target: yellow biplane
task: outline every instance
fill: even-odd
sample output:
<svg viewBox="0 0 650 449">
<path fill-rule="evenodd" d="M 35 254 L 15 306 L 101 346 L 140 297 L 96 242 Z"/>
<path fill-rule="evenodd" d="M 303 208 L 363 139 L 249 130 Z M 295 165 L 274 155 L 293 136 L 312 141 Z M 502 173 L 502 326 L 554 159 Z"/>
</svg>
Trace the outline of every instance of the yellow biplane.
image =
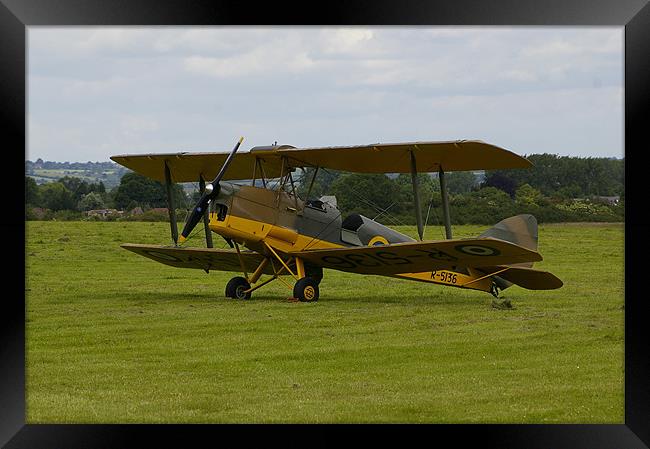
<svg viewBox="0 0 650 449">
<path fill-rule="evenodd" d="M 173 246 L 122 244 L 126 249 L 164 264 L 176 267 L 241 272 L 242 276 L 232 277 L 225 289 L 226 297 L 248 300 L 252 292 L 276 279 L 280 280 L 292 290 L 293 298 L 303 301 L 317 301 L 324 268 L 363 274 L 379 275 L 484 291 L 497 296 L 499 291 L 514 284 L 533 290 L 560 288 L 563 282 L 552 274 L 532 268 L 533 263 L 543 259 L 537 251 L 537 223 L 533 215 L 519 215 L 505 219 L 475 238 L 452 239 L 445 171 L 528 168 L 532 165 L 528 160 L 502 148 L 479 141 L 419 142 L 341 147 L 297 148 L 287 145 L 255 147 L 246 152 L 238 153 L 243 137 L 230 153 L 193 153 L 122 155 L 110 157 L 117 163 L 166 185 Z M 357 213 L 342 217 L 332 196 L 308 199 L 319 168 L 361 173 L 411 173 L 419 241 Z M 421 172 L 438 172 L 441 188 L 446 240 L 424 241 L 417 176 Z M 171 191 L 172 183 L 198 181 L 201 197 L 189 216 L 179 237 Z M 313 173 L 305 200 L 296 194 L 296 181 L 292 175 L 298 168 L 313 168 Z M 207 249 L 182 246 L 202 219 L 204 224 Z M 221 235 L 230 245 L 230 249 L 213 249 L 212 232 Z M 295 280 L 292 287 L 285 279 L 289 275 Z"/>
</svg>

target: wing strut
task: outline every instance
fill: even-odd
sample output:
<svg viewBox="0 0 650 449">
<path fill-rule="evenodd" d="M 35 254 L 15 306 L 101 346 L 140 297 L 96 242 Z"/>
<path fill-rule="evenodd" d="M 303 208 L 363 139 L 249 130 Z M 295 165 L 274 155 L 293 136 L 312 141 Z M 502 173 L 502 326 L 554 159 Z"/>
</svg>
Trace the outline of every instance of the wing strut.
<svg viewBox="0 0 650 449">
<path fill-rule="evenodd" d="M 411 169 L 412 187 L 413 185 L 414 203 L 417 226 L 418 233 L 420 241 L 424 240 L 423 239 L 423 228 L 421 208 L 419 196 L 417 174 L 417 169 L 415 155 L 411 149 L 410 154 Z"/>
<path fill-rule="evenodd" d="M 178 241 L 178 231 L 176 218 L 175 207 L 173 199 L 172 188 L 172 180 L 170 170 L 167 161 L 165 161 L 165 182 L 167 195 L 168 205 L 168 209 L 170 221 L 171 231 L 171 237 L 175 245 Z"/>
<path fill-rule="evenodd" d="M 213 242 L 210 228 L 209 227 L 209 212 L 210 208 L 206 207 L 203 218 L 205 232 L 206 240 L 206 244 L 208 248 L 213 248 Z M 203 195 L 205 188 L 205 180 L 201 174 L 199 177 L 199 190 L 201 195 Z"/>
<path fill-rule="evenodd" d="M 441 191 L 442 204 L 444 225 L 445 225 L 446 239 L 452 239 L 452 234 L 450 217 L 449 208 L 449 200 L 444 170 L 441 164 L 439 167 L 439 179 Z"/>
</svg>

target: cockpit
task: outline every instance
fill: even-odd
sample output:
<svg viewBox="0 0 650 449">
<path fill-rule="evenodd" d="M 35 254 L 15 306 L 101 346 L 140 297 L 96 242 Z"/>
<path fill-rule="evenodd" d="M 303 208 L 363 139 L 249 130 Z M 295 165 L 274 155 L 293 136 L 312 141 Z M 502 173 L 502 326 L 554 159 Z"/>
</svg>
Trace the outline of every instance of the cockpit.
<svg viewBox="0 0 650 449">
<path fill-rule="evenodd" d="M 318 200 L 314 199 L 310 199 L 305 202 L 305 207 L 307 207 L 318 210 L 324 212 L 326 212 L 325 203 L 319 199 Z"/>
</svg>

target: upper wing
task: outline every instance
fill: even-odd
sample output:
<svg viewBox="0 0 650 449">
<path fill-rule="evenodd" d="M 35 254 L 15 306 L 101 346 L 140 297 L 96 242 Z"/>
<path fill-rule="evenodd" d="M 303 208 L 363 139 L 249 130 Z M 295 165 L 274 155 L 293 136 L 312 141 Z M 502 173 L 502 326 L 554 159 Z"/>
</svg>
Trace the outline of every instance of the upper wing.
<svg viewBox="0 0 650 449">
<path fill-rule="evenodd" d="M 241 267 L 236 251 L 228 249 L 200 248 L 189 248 L 171 247 L 159 245 L 129 244 L 121 244 L 123 248 L 161 263 L 175 267 L 186 268 L 197 268 L 207 270 L 230 271 L 242 272 Z M 244 262 L 246 269 L 252 272 L 261 262 L 264 256 L 252 251 L 241 251 L 242 258 Z M 263 272 L 265 274 L 273 274 L 273 268 L 268 264 Z"/>
<path fill-rule="evenodd" d="M 112 160 L 142 175 L 165 183 L 165 164 L 168 165 L 173 182 L 197 182 L 201 176 L 208 181 L 214 179 L 230 153 L 178 153 L 174 154 L 160 154 L 126 155 L 111 156 Z M 231 163 L 222 179 L 227 180 L 250 179 L 254 177 L 256 155 L 250 152 L 235 153 Z M 264 177 L 269 178 L 279 177 L 282 169 L 280 157 L 260 157 L 264 162 Z M 257 177 L 261 175 L 258 170 Z"/>
<path fill-rule="evenodd" d="M 411 152 L 415 157 L 418 172 L 434 172 L 442 168 L 446 171 L 461 171 L 485 169 L 529 168 L 532 164 L 526 159 L 508 150 L 480 141 L 461 141 L 445 142 L 418 142 L 375 144 L 358 146 L 305 148 L 295 148 L 288 145 L 254 148 L 249 151 L 235 154 L 232 163 L 224 176 L 223 180 L 250 179 L 254 177 L 256 159 L 261 159 L 265 178 L 279 177 L 283 168 L 316 166 L 329 169 L 361 173 L 411 173 Z M 165 178 L 165 164 L 168 164 L 173 182 L 197 182 L 201 174 L 205 180 L 212 180 L 230 153 L 172 153 L 166 154 L 122 155 L 112 156 L 112 160 L 145 176 L 164 182 Z"/>
<path fill-rule="evenodd" d="M 411 173 L 410 152 L 416 157 L 417 172 L 437 172 L 441 167 L 446 171 L 460 171 L 488 169 L 531 168 L 532 162 L 508 150 L 480 141 L 459 140 L 443 142 L 415 142 L 376 144 L 346 147 L 288 148 L 277 151 L 281 155 L 289 157 L 290 163 L 300 167 L 300 163 L 332 169 L 360 173 Z"/>
<path fill-rule="evenodd" d="M 506 241 L 487 237 L 482 238 L 419 242 L 411 242 L 369 247 L 359 247 L 318 250 L 311 250 L 289 253 L 294 256 L 298 256 L 310 263 L 318 266 L 357 273 L 387 275 L 429 271 L 441 269 L 455 269 L 459 267 L 475 267 L 539 261 L 543 259 L 539 253 Z"/>
</svg>

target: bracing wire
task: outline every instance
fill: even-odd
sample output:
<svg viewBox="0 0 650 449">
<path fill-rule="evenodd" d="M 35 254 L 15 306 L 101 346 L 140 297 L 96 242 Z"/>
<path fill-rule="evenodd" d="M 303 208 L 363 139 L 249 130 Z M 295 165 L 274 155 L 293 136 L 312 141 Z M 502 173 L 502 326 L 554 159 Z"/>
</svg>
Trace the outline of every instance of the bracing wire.
<svg viewBox="0 0 650 449">
<path fill-rule="evenodd" d="M 387 212 L 392 206 L 396 204 L 396 202 L 392 202 L 388 207 L 384 209 L 377 215 L 373 218 L 373 221 L 376 221 L 378 217 L 379 217 Z"/>
<path fill-rule="evenodd" d="M 388 212 L 386 211 L 396 203 L 391 204 L 388 208 L 384 209 L 380 207 L 371 201 L 366 198 L 357 191 L 352 189 L 351 192 L 354 195 L 355 199 L 360 201 L 366 205 L 373 209 L 377 212 L 379 212 L 379 216 L 383 214 L 390 220 L 392 225 L 400 225 L 404 226 L 405 224 L 400 220 L 396 217 Z M 326 169 L 321 167 L 321 170 L 331 176 L 334 176 Z"/>
<path fill-rule="evenodd" d="M 426 232 L 426 228 L 428 224 L 429 215 L 433 201 L 433 198 L 429 203 L 429 204 L 425 221 L 423 229 L 423 236 L 424 236 Z"/>
<path fill-rule="evenodd" d="M 356 191 L 352 190 L 352 194 L 359 200 L 368 206 L 374 209 L 378 212 L 382 212 L 385 214 L 386 218 L 390 220 L 392 224 L 397 225 L 404 225 L 404 223 L 396 217 L 391 214 L 387 211 L 388 208 L 385 210 L 381 208 L 377 205 L 362 196 Z"/>
</svg>

